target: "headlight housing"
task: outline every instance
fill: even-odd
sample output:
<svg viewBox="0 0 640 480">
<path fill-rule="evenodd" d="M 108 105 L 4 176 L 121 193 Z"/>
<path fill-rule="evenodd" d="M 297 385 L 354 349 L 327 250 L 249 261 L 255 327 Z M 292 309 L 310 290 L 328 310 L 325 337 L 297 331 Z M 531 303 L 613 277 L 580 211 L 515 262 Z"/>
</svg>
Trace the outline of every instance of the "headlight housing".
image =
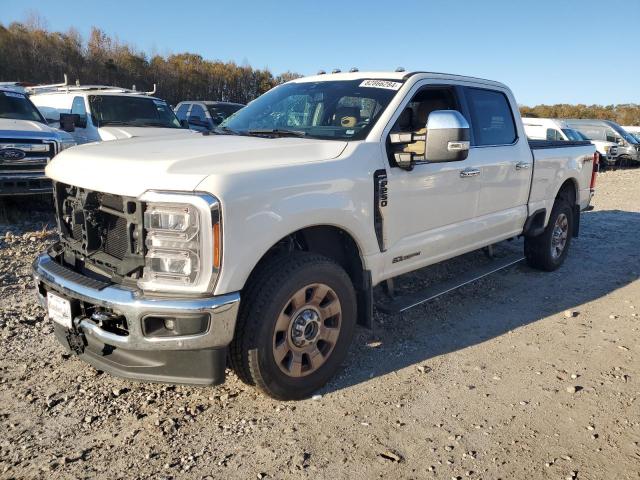
<svg viewBox="0 0 640 480">
<path fill-rule="evenodd" d="M 147 291 L 169 292 L 204 293 L 212 290 L 220 269 L 222 248 L 220 203 L 216 198 L 208 194 L 176 193 L 150 191 L 139 197 L 145 206 L 143 225 L 144 225 L 146 254 L 142 278 L 138 282 L 138 286 Z"/>
<path fill-rule="evenodd" d="M 57 153 L 61 152 L 66 149 L 77 145 L 77 143 L 75 141 L 71 140 L 65 140 L 67 139 L 60 141 L 59 146 L 59 152 Z"/>
</svg>

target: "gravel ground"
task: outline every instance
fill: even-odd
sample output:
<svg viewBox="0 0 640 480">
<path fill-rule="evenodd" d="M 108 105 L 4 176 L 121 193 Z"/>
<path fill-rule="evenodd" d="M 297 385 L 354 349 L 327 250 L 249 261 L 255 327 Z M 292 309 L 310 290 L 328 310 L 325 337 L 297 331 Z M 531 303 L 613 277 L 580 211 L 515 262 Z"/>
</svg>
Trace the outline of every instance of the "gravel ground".
<svg viewBox="0 0 640 480">
<path fill-rule="evenodd" d="M 274 402 L 242 384 L 231 373 L 226 384 L 214 389 L 132 383 L 97 371 L 69 355 L 55 342 L 48 319 L 32 298 L 29 262 L 55 236 L 45 225 L 52 220 L 46 212 L 31 212 L 18 204 L 20 216 L 29 211 L 29 222 L 0 225 L 0 478 L 259 478 L 463 478 L 640 479 L 640 228 L 640 169 L 604 173 L 599 178 L 594 211 L 583 214 L 581 237 L 574 242 L 567 263 L 555 273 L 540 273 L 521 265 L 473 284 L 399 318 L 376 313 L 375 332 L 359 331 L 344 370 L 316 398 L 299 402 Z M 406 290 L 465 266 L 459 261 L 401 279 L 397 288 Z M 479 261 L 476 253 L 463 260 Z"/>
</svg>

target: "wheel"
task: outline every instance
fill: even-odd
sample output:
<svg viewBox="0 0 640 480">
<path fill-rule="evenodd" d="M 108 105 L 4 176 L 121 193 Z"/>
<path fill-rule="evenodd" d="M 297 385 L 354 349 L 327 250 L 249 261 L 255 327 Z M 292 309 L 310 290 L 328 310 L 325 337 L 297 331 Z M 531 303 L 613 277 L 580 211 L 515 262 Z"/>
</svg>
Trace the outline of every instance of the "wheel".
<svg viewBox="0 0 640 480">
<path fill-rule="evenodd" d="M 305 398 L 325 384 L 339 368 L 346 355 L 355 329 L 357 310 L 356 295 L 349 276 L 339 265 L 326 257 L 305 252 L 295 252 L 289 255 L 276 257 L 252 279 L 241 302 L 241 307 L 235 336 L 230 348 L 232 367 L 243 381 L 256 386 L 269 396 L 282 400 L 292 400 Z"/>
<path fill-rule="evenodd" d="M 573 216 L 573 211 L 568 201 L 564 198 L 558 198 L 553 207 L 547 226 L 541 235 L 533 237 L 525 237 L 524 245 L 526 258 L 529 265 L 534 268 L 546 271 L 551 271 L 555 270 L 562 265 L 567 255 L 571 241 L 574 221 Z"/>
</svg>

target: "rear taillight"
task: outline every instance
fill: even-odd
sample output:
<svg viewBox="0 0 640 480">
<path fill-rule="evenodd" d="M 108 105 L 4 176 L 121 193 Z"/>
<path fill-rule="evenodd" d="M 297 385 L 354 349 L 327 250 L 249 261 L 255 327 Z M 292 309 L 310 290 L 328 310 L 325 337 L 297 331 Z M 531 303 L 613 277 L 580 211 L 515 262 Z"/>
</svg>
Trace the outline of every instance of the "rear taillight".
<svg viewBox="0 0 640 480">
<path fill-rule="evenodd" d="M 591 179 L 590 186 L 591 191 L 595 191 L 596 177 L 599 170 L 599 166 L 600 154 L 597 152 L 594 153 L 593 162 L 593 166 Z"/>
</svg>

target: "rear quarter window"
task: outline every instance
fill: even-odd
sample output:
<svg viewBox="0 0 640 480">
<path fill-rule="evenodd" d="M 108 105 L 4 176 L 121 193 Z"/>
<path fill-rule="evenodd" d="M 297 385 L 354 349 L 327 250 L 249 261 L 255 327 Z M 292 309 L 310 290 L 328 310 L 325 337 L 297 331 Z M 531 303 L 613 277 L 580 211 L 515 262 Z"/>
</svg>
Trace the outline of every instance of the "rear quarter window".
<svg viewBox="0 0 640 480">
<path fill-rule="evenodd" d="M 178 107 L 175 113 L 179 120 L 186 120 L 187 116 L 187 114 L 190 104 L 186 103 L 181 103 Z"/>
<path fill-rule="evenodd" d="M 491 90 L 476 88 L 467 88 L 466 94 L 476 146 L 508 145 L 514 143 L 517 138 L 515 123 L 508 99 L 502 92 Z"/>
</svg>

